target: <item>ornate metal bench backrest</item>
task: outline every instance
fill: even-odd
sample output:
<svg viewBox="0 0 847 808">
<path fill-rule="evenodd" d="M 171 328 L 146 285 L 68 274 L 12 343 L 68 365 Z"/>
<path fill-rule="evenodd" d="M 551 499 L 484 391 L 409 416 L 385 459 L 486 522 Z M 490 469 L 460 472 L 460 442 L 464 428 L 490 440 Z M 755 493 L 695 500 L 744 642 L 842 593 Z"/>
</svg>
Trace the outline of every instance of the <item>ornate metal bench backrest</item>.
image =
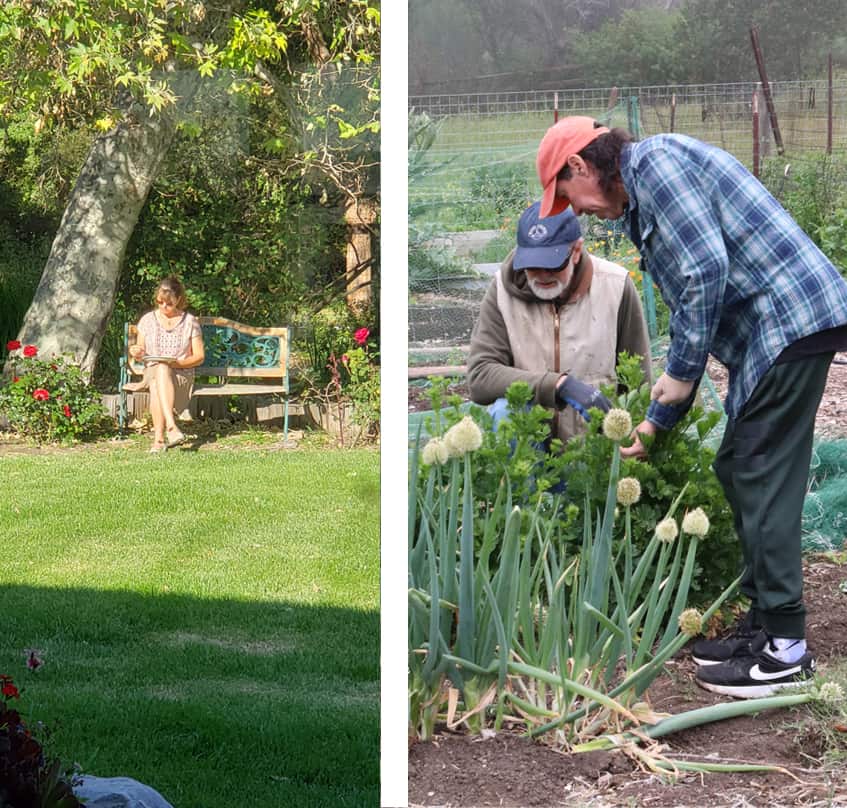
<svg viewBox="0 0 847 808">
<path fill-rule="evenodd" d="M 200 317 L 206 355 L 204 364 L 195 371 L 201 376 L 281 378 L 282 390 L 288 393 L 288 375 L 290 332 L 289 327 L 267 328 L 249 326 L 222 318 Z"/>
</svg>

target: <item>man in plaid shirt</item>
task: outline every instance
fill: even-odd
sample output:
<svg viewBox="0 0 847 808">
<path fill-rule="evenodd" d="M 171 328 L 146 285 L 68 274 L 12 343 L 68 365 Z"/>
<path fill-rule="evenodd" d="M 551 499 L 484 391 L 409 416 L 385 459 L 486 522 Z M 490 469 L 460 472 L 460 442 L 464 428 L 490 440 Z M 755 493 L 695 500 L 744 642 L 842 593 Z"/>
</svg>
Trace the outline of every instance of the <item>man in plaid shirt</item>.
<svg viewBox="0 0 847 808">
<path fill-rule="evenodd" d="M 635 144 L 626 130 L 605 128 L 588 117 L 565 118 L 548 130 L 539 147 L 536 166 L 544 191 L 540 215 L 547 216 L 572 206 L 576 214 L 593 214 L 603 219 L 624 218 L 625 227 L 670 309 L 670 343 L 665 371 L 653 387 L 646 420 L 636 427 L 633 446 L 621 454 L 642 457 L 647 453 L 639 437 L 671 428 L 691 405 L 710 353 L 728 368 L 727 426 L 714 466 L 733 511 L 745 562 L 742 590 L 752 601 L 749 612 L 728 637 L 694 644 L 698 683 L 707 689 L 738 697 L 758 697 L 801 683 L 814 673 L 814 659 L 805 642 L 805 611 L 802 598 L 801 521 L 813 441 L 815 418 L 834 352 L 847 349 L 847 284 L 832 264 L 758 180 L 727 152 L 682 135 L 655 135 Z"/>
</svg>

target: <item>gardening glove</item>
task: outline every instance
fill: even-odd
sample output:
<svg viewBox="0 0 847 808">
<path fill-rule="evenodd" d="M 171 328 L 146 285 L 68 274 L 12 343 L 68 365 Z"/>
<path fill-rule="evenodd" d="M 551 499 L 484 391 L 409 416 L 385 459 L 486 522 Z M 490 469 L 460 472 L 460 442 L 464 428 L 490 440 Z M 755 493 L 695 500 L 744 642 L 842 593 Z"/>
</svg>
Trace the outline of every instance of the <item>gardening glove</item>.
<svg viewBox="0 0 847 808">
<path fill-rule="evenodd" d="M 590 420 L 588 409 L 595 407 L 607 413 L 612 406 L 607 398 L 596 388 L 580 380 L 569 373 L 567 376 L 561 377 L 556 386 L 556 398 L 562 407 L 569 405 L 575 409 L 586 421 Z"/>
</svg>

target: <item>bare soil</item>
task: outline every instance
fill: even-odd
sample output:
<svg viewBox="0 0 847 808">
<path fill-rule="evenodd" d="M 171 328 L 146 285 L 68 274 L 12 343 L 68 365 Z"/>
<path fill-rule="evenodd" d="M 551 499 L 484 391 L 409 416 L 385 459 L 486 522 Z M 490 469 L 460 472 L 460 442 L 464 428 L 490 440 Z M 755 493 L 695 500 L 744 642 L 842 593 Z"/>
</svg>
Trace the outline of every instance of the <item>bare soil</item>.
<svg viewBox="0 0 847 808">
<path fill-rule="evenodd" d="M 843 757 L 847 750 L 847 726 L 836 724 L 826 728 L 806 707 L 793 710 L 785 709 L 711 723 L 667 737 L 664 754 L 670 758 L 756 763 L 783 767 L 782 772 L 683 774 L 674 784 L 640 768 L 621 752 L 566 753 L 508 731 L 487 739 L 441 730 L 433 742 L 412 744 L 409 756 L 409 801 L 411 807 L 528 806 L 647 806 L 661 808 L 695 808 L 712 807 L 755 808 L 790 806 L 847 806 L 847 769 L 823 755 L 827 748 L 832 751 L 832 736 L 845 739 L 838 746 Z M 823 557 L 809 558 L 805 572 L 808 640 L 824 677 L 828 666 L 847 652 L 847 567 Z M 667 672 L 655 681 L 646 695 L 654 710 L 675 714 L 723 700 L 693 684 L 694 665 L 686 648 L 667 665 Z"/>
</svg>

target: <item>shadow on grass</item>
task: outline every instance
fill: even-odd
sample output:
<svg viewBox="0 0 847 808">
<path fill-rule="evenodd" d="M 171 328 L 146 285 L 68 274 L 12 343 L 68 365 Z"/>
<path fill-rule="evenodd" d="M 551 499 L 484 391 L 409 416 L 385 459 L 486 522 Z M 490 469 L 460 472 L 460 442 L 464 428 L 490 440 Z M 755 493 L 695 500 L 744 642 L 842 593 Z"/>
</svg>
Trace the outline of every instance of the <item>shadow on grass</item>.
<svg viewBox="0 0 847 808">
<path fill-rule="evenodd" d="M 53 732 L 50 749 L 67 763 L 77 761 L 85 772 L 102 776 L 129 776 L 153 786 L 177 808 L 229 808 L 236 805 L 287 806 L 370 806 L 379 804 L 379 613 L 290 602 L 251 602 L 167 594 L 0 585 L 0 673 L 13 676 L 23 692 L 19 707 L 28 722 L 44 721 Z M 35 674 L 26 670 L 25 649 L 40 650 L 45 664 Z"/>
</svg>

